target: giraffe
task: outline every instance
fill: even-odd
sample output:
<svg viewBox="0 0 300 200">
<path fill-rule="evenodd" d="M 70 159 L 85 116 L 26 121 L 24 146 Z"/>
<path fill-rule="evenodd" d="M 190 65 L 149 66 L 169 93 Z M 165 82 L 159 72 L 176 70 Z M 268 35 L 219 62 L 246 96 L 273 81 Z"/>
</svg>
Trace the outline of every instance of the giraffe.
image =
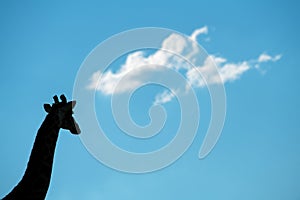
<svg viewBox="0 0 300 200">
<path fill-rule="evenodd" d="M 60 97 L 61 101 L 60 103 L 56 95 L 53 97 L 54 101 L 53 105 L 48 104 L 44 104 L 44 110 L 48 113 L 40 128 L 38 130 L 35 140 L 25 172 L 21 180 L 8 195 L 1 200 L 18 200 L 22 199 L 39 200 L 45 199 L 48 189 L 50 182 L 51 177 L 54 154 L 60 128 L 68 130 L 73 134 L 80 134 L 80 129 L 78 125 L 72 116 L 73 112 L 72 110 L 76 103 L 75 101 L 67 102 L 66 96 L 62 95 Z"/>
</svg>

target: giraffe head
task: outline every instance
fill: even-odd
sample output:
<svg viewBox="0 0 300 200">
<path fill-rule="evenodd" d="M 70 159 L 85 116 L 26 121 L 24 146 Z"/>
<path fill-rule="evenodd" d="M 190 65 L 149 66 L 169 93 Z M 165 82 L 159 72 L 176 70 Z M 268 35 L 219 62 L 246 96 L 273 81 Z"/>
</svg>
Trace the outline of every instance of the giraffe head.
<svg viewBox="0 0 300 200">
<path fill-rule="evenodd" d="M 47 113 L 53 115 L 55 115 L 58 120 L 59 129 L 60 128 L 65 129 L 70 131 L 73 134 L 78 134 L 80 133 L 80 129 L 78 125 L 74 119 L 72 115 L 73 113 L 72 109 L 73 109 L 76 103 L 76 101 L 73 101 L 67 102 L 66 97 L 63 95 L 60 96 L 61 102 L 59 102 L 58 98 L 56 95 L 52 98 L 54 99 L 54 103 L 52 105 L 48 104 L 44 104 L 44 108 Z"/>
</svg>

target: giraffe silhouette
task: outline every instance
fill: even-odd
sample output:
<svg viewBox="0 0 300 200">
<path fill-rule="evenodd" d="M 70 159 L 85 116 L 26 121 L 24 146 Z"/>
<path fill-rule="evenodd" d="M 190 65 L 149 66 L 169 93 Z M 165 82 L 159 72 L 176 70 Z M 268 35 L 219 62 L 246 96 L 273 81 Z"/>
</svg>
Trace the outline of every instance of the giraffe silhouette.
<svg viewBox="0 0 300 200">
<path fill-rule="evenodd" d="M 51 177 L 54 154 L 60 128 L 68 130 L 73 134 L 80 134 L 80 129 L 78 125 L 72 116 L 73 112 L 72 110 L 76 103 L 75 101 L 67 102 L 66 96 L 62 95 L 60 97 L 61 101 L 60 103 L 57 96 L 53 96 L 54 102 L 52 105 L 48 104 L 44 104 L 44 110 L 48 113 L 37 133 L 35 140 L 27 166 L 25 173 L 21 180 L 8 195 L 3 198 L 3 200 L 22 200 L 26 199 L 35 200 L 40 200 L 45 199 L 49 186 Z"/>
</svg>

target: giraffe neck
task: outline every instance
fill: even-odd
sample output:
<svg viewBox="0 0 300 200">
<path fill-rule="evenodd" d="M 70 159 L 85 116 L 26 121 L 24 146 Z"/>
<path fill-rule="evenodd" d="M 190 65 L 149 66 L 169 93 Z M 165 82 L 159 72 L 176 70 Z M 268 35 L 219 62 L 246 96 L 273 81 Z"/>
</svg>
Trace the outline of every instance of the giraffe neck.
<svg viewBox="0 0 300 200">
<path fill-rule="evenodd" d="M 40 200 L 45 199 L 48 189 L 50 182 L 51 175 L 54 155 L 60 127 L 57 123 L 57 117 L 53 115 L 48 114 L 42 124 L 37 133 L 33 147 L 25 173 L 23 177 L 16 187 L 2 200 L 13 199 L 33 199 Z"/>
</svg>

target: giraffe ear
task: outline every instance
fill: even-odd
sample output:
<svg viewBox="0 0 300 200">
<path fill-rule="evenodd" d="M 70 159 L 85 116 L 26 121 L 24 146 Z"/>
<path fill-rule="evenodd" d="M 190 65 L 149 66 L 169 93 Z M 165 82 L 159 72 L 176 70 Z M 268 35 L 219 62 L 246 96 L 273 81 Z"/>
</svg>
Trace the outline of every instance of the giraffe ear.
<svg viewBox="0 0 300 200">
<path fill-rule="evenodd" d="M 68 102 L 66 106 L 62 108 L 66 111 L 69 110 L 71 111 L 74 107 L 76 103 L 75 101 L 71 101 L 69 102 Z"/>
<path fill-rule="evenodd" d="M 50 104 L 44 104 L 44 108 L 47 113 L 50 113 L 52 109 Z"/>
</svg>

